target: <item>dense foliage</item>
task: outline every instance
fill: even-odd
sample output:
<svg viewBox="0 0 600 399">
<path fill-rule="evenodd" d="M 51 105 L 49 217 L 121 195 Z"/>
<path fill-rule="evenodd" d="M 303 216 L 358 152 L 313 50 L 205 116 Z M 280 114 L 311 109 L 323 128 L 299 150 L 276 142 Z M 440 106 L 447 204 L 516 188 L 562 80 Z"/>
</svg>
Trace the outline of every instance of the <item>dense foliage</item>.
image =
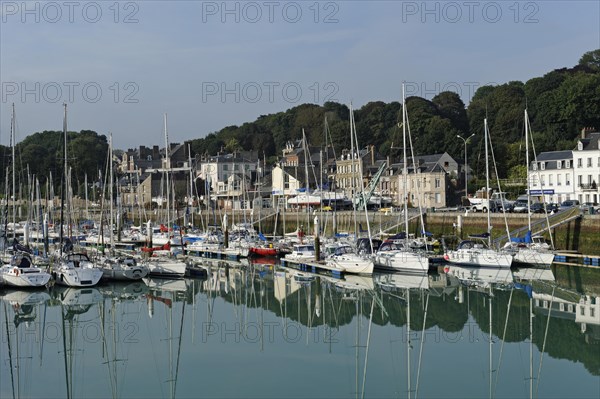
<svg viewBox="0 0 600 399">
<path fill-rule="evenodd" d="M 44 189 L 52 174 L 52 180 L 55 190 L 59 188 L 64 175 L 64 136 L 62 131 L 45 131 L 40 133 L 36 133 L 25 138 L 22 142 L 18 143 L 15 149 L 15 159 L 17 179 L 20 187 L 28 182 L 28 175 L 35 176 L 40 182 L 41 188 Z M 67 132 L 67 152 L 68 164 L 71 170 L 71 185 L 75 194 L 81 191 L 87 173 L 89 183 L 98 177 L 99 170 L 104 170 L 108 153 L 107 137 L 88 130 L 83 130 L 79 132 Z M 3 146 L 0 150 L 2 154 L 3 170 L 11 170 L 6 168 L 12 164 L 11 149 Z M 58 195 L 59 191 L 54 192 Z"/>
</svg>

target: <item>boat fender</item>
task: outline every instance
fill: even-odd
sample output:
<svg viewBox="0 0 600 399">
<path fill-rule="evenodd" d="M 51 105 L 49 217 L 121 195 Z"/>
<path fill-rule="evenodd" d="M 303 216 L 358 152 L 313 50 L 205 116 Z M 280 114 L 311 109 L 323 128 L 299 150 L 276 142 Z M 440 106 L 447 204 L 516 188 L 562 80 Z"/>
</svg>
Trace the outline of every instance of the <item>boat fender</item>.
<svg viewBox="0 0 600 399">
<path fill-rule="evenodd" d="M 445 268 L 444 266 L 444 272 L 447 273 L 450 271 L 450 268 L 446 266 Z"/>
<path fill-rule="evenodd" d="M 444 258 L 447 262 L 449 260 L 449 256 L 446 254 L 445 253 Z"/>
<path fill-rule="evenodd" d="M 19 276 L 19 270 L 16 266 L 13 270 L 13 271 L 15 275 L 15 276 Z"/>
</svg>

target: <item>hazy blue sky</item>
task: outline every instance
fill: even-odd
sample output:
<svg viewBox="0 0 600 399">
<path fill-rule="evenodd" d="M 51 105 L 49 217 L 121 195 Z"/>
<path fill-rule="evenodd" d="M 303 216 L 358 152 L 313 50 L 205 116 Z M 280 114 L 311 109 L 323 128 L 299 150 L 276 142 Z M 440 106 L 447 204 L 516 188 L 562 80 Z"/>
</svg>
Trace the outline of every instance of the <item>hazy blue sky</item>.
<svg viewBox="0 0 600 399">
<path fill-rule="evenodd" d="M 451 1 L 371 1 L 291 2 L 111 1 L 64 1 L 50 2 L 1 0 L 0 16 L 1 144 L 9 144 L 11 102 L 17 104 L 17 142 L 36 131 L 62 129 L 62 102 L 69 103 L 69 130 L 90 129 L 105 134 L 112 131 L 116 148 L 164 143 L 162 118 L 165 111 L 169 116 L 169 138 L 172 143 L 200 137 L 226 126 L 255 120 L 258 116 L 287 109 L 302 103 L 335 100 L 359 107 L 372 100 L 400 101 L 402 81 L 407 82 L 407 93 L 430 98 L 443 89 L 459 91 L 466 104 L 477 86 L 514 80 L 525 81 L 556 68 L 575 65 L 583 53 L 600 47 L 600 1 Z"/>
</svg>

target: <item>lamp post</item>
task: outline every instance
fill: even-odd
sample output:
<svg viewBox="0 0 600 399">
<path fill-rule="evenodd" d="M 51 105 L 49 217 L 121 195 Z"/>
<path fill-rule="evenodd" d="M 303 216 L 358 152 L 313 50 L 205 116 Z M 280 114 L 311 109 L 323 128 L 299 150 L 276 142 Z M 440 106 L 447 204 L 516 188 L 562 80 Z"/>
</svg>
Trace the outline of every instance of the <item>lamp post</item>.
<svg viewBox="0 0 600 399">
<path fill-rule="evenodd" d="M 464 143 L 464 151 L 465 163 L 464 167 L 465 171 L 465 198 L 469 197 L 468 196 L 468 190 L 467 169 L 467 146 L 469 139 L 476 135 L 474 134 L 473 134 L 467 138 L 466 139 L 459 135 L 455 137 L 462 139 Z"/>
</svg>

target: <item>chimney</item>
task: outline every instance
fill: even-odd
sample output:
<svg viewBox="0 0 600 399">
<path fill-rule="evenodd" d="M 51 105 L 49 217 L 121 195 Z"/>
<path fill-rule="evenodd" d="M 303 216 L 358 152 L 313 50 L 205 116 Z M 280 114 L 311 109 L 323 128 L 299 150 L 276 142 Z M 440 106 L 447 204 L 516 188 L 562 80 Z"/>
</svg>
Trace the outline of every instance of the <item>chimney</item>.
<svg viewBox="0 0 600 399">
<path fill-rule="evenodd" d="M 374 165 L 375 164 L 375 160 L 374 145 L 370 145 L 371 157 L 371 165 Z"/>
<path fill-rule="evenodd" d="M 581 138 L 584 139 L 587 137 L 588 133 L 592 133 L 596 130 L 595 129 L 594 127 L 583 127 L 581 131 Z"/>
</svg>

